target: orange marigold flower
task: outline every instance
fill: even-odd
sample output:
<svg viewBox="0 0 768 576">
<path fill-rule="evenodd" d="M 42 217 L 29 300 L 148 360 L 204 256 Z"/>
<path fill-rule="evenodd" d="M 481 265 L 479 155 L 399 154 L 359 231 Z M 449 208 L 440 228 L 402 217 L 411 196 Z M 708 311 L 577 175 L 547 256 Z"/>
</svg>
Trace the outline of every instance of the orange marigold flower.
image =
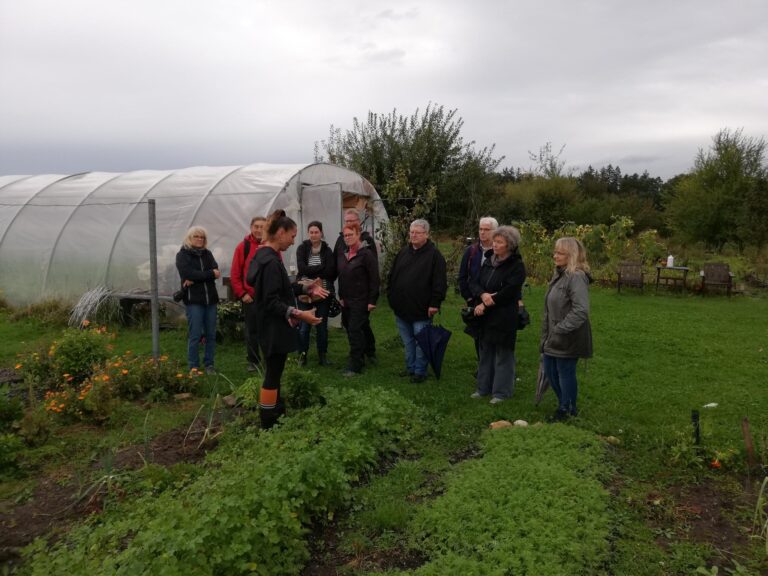
<svg viewBox="0 0 768 576">
<path fill-rule="evenodd" d="M 176 378 L 181 378 L 184 376 L 180 373 L 177 373 L 176 376 Z"/>
<path fill-rule="evenodd" d="M 24 366 L 20 363 L 19 363 L 15 365 L 15 369 L 17 370 L 22 368 Z"/>
<path fill-rule="evenodd" d="M 110 376 L 106 375 L 105 374 L 102 378 L 102 379 L 105 383 L 106 381 L 110 380 Z"/>
<path fill-rule="evenodd" d="M 90 325 L 90 321 L 86 319 L 85 318 L 82 322 L 82 326 L 85 327 L 89 326 Z"/>
<path fill-rule="evenodd" d="M 714 469 L 720 469 L 722 465 L 721 466 L 721 462 L 716 458 L 710 462 L 710 467 Z"/>
<path fill-rule="evenodd" d="M 126 369 L 122 369 L 121 372 L 124 375 L 126 375 L 130 372 Z"/>
</svg>

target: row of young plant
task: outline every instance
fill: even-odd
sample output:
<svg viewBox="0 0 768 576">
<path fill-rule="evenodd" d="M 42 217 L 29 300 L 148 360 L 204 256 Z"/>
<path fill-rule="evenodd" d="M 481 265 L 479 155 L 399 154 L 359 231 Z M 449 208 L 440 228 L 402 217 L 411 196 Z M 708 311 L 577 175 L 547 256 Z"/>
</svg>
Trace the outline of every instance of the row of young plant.
<svg viewBox="0 0 768 576">
<path fill-rule="evenodd" d="M 52 546 L 41 538 L 27 549 L 21 574 L 147 574 L 178 575 L 251 573 L 261 575 L 298 574 L 309 557 L 306 539 L 309 527 L 314 521 L 330 518 L 347 504 L 350 486 L 373 469 L 382 458 L 403 451 L 419 433 L 416 423 L 420 421 L 415 406 L 395 393 L 374 389 L 364 392 L 332 391 L 327 394 L 325 405 L 312 407 L 283 421 L 278 428 L 263 434 L 249 428 L 225 437 L 218 449 L 210 455 L 204 471 L 184 487 L 172 487 L 158 495 L 145 496 L 105 513 L 97 522 L 74 529 L 65 539 Z"/>
<path fill-rule="evenodd" d="M 610 557 L 610 534 L 614 521 L 610 507 L 610 497 L 603 484 L 609 477 L 605 446 L 593 433 L 563 425 L 539 425 L 526 428 L 510 428 L 485 432 L 481 440 L 482 454 L 480 458 L 465 460 L 448 473 L 444 493 L 418 510 L 405 528 L 407 544 L 416 555 L 428 558 L 427 563 L 412 571 L 391 574 L 441 575 L 450 574 L 483 575 L 520 575 L 603 574 Z"/>
<path fill-rule="evenodd" d="M 98 424 L 107 422 L 120 401 L 143 398 L 152 401 L 164 400 L 171 394 L 196 390 L 199 375 L 189 373 L 177 362 L 163 355 L 158 361 L 128 351 L 117 356 L 113 351 L 114 335 L 104 328 L 85 324 L 81 329 L 68 329 L 57 339 L 36 350 L 18 356 L 15 368 L 23 381 L 23 385 L 5 386 L 0 390 L 0 474 L 6 475 L 14 469 L 24 446 L 39 446 L 45 443 L 56 425 L 82 421 Z"/>
</svg>

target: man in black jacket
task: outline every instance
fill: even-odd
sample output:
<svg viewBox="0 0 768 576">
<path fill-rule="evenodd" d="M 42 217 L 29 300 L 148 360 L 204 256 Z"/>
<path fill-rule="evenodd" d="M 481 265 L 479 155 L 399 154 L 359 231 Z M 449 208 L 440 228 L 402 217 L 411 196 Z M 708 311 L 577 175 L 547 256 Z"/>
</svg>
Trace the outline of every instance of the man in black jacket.
<svg viewBox="0 0 768 576">
<path fill-rule="evenodd" d="M 446 261 L 435 245 L 429 238 L 430 224 L 425 220 L 417 219 L 410 224 L 409 242 L 396 256 L 389 274 L 388 289 L 388 299 L 391 307 L 395 314 L 397 327 L 405 347 L 406 369 L 404 375 L 410 375 L 412 383 L 419 383 L 426 380 L 427 368 L 427 358 L 416 342 L 415 335 L 431 323 L 431 319 L 438 311 L 447 291 Z"/>
</svg>

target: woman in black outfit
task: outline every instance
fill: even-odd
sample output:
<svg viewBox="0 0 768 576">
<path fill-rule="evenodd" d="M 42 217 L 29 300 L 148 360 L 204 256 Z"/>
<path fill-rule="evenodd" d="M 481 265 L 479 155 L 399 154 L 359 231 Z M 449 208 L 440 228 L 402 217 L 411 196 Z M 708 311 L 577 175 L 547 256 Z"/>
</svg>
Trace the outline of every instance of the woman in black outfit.
<svg viewBox="0 0 768 576">
<path fill-rule="evenodd" d="M 472 395 L 472 399 L 491 395 L 490 404 L 497 404 L 511 397 L 514 391 L 515 375 L 515 355 L 516 333 L 518 329 L 518 309 L 526 274 L 525 267 L 519 253 L 520 233 L 515 227 L 501 226 L 492 234 L 492 250 L 488 251 L 478 278 L 470 280 L 470 289 L 476 301 L 475 316 L 479 317 L 479 360 L 476 391 Z"/>
<path fill-rule="evenodd" d="M 362 371 L 366 351 L 375 350 L 375 342 L 370 328 L 369 317 L 371 311 L 375 309 L 379 293 L 380 280 L 377 260 L 371 249 L 361 244 L 361 230 L 358 223 L 344 225 L 342 233 L 346 249 L 339 253 L 336 263 L 339 283 L 339 299 L 342 309 L 342 324 L 346 328 L 350 347 L 347 369 L 343 372 L 343 376 L 354 376 Z"/>
<path fill-rule="evenodd" d="M 335 275 L 335 264 L 332 250 L 323 239 L 323 227 L 321 222 L 313 221 L 307 226 L 308 238 L 298 247 L 297 252 L 298 277 L 300 281 L 320 279 L 323 288 L 332 292 Z M 308 310 L 315 306 L 315 313 L 322 321 L 316 328 L 317 351 L 320 365 L 328 365 L 327 355 L 328 343 L 328 317 L 330 298 L 326 298 L 313 303 L 308 295 L 299 298 L 299 309 Z M 299 362 L 302 366 L 306 365 L 310 341 L 311 324 L 302 323 L 300 327 L 300 353 Z"/>
<path fill-rule="evenodd" d="M 280 254 L 293 244 L 297 233 L 296 223 L 281 210 L 277 210 L 270 216 L 265 229 L 266 238 L 251 262 L 245 281 L 255 289 L 256 317 L 258 340 L 265 359 L 265 377 L 260 391 L 259 406 L 261 425 L 263 429 L 270 429 L 286 411 L 280 395 L 280 382 L 288 354 L 298 349 L 298 326 L 301 321 L 317 326 L 322 320 L 316 317 L 313 310 L 300 310 L 296 303 L 296 295 L 304 293 L 320 298 L 328 297 L 328 291 L 322 288 L 319 281 L 305 285 L 290 282 Z"/>
</svg>

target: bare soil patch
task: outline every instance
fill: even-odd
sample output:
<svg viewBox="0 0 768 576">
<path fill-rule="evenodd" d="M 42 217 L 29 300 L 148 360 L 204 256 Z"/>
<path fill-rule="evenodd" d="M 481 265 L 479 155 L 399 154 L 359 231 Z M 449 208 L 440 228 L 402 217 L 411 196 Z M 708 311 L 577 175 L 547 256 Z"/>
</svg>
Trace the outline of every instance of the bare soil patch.
<svg viewBox="0 0 768 576">
<path fill-rule="evenodd" d="M 673 540 L 684 540 L 704 544 L 709 544 L 724 554 L 731 555 L 747 550 L 751 545 L 752 514 L 755 505 L 756 493 L 753 486 L 747 485 L 745 490 L 736 491 L 723 488 L 716 479 L 708 479 L 697 484 L 669 486 L 663 493 L 649 493 L 647 499 L 649 524 L 654 527 L 658 535 L 656 541 L 659 546 L 666 549 Z M 713 558 L 714 563 L 719 558 Z"/>
<path fill-rule="evenodd" d="M 409 570 L 418 568 L 426 562 L 427 558 L 416 552 L 396 548 L 385 550 L 362 550 L 354 554 L 345 553 L 339 549 L 338 525 L 334 522 L 315 528 L 309 540 L 311 557 L 306 567 L 302 572 L 302 576 L 334 576 L 347 573 L 351 570 L 375 572 L 386 572 L 392 570 Z"/>
<path fill-rule="evenodd" d="M 90 515 L 101 513 L 106 487 L 88 492 L 88 486 L 79 485 L 70 467 L 63 467 L 38 481 L 30 498 L 23 502 L 5 501 L 0 502 L 0 565 L 13 565 L 18 562 L 20 550 L 39 536 L 49 535 L 55 541 L 71 527 L 73 523 Z M 198 419 L 191 428 L 176 429 L 160 434 L 146 445 L 132 445 L 119 450 L 114 457 L 113 466 L 116 471 L 136 470 L 149 462 L 167 467 L 180 462 L 193 463 L 200 462 L 216 445 L 216 440 L 209 437 L 217 432 L 217 428 L 209 429 L 206 436 L 206 424 Z"/>
</svg>

